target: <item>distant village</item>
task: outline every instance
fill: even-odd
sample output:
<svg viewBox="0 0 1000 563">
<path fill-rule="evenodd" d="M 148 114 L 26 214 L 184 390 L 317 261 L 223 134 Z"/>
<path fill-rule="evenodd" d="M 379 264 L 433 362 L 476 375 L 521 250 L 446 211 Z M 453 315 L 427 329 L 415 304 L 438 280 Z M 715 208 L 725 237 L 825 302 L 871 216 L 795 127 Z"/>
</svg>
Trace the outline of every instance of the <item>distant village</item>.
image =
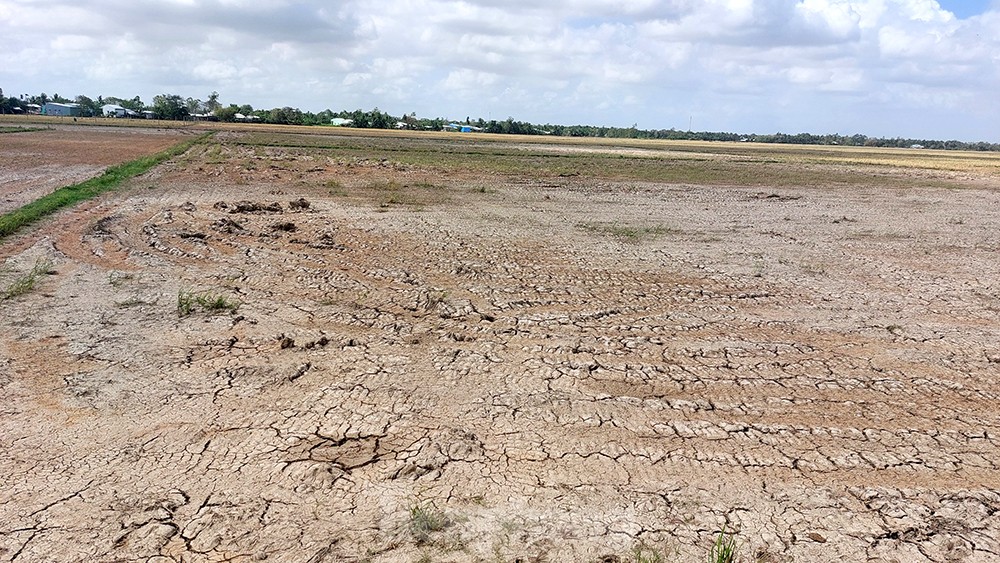
<svg viewBox="0 0 1000 563">
<path fill-rule="evenodd" d="M 45 95 L 4 98 L 0 89 L 0 113 L 38 115 L 78 118 L 97 117 L 120 119 L 177 120 L 270 123 L 275 124 L 384 129 L 449 131 L 460 133 L 484 133 L 609 138 L 719 141 L 817 145 L 832 145 L 954 150 L 1000 151 L 1000 143 L 924 139 L 880 138 L 857 134 L 851 135 L 798 133 L 748 134 L 670 129 L 640 129 L 636 127 L 610 127 L 606 126 L 537 124 L 518 121 L 510 117 L 504 120 L 428 118 L 418 118 L 415 113 L 395 117 L 377 109 L 334 112 L 328 109 L 317 113 L 286 107 L 255 111 L 250 105 L 221 105 L 218 92 L 212 92 L 206 101 L 167 94 L 156 96 L 152 104 L 147 106 L 137 97 L 129 99 L 99 97 L 96 101 L 81 95 L 73 101 L 55 95 L 52 100 Z"/>
<path fill-rule="evenodd" d="M 92 117 L 91 113 L 87 111 L 82 104 L 70 102 L 65 103 L 59 102 L 47 102 L 42 105 L 31 103 L 13 107 L 11 113 L 20 113 L 38 115 L 69 117 Z M 100 106 L 100 116 L 114 118 L 158 119 L 155 112 L 147 109 L 141 110 L 134 110 L 115 104 L 105 104 Z M 236 111 L 233 118 L 237 121 L 259 121 L 260 117 L 254 115 L 246 116 Z M 213 114 L 190 114 L 187 116 L 193 120 L 218 120 Z"/>
</svg>

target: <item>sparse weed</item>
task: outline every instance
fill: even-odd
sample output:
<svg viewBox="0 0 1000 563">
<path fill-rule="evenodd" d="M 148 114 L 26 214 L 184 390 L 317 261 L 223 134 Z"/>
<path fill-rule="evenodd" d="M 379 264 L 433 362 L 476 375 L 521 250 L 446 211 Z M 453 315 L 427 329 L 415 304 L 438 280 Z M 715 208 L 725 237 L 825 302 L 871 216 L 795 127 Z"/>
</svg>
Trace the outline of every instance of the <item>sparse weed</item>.
<svg viewBox="0 0 1000 563">
<path fill-rule="evenodd" d="M 652 547 L 644 543 L 641 543 L 633 549 L 631 561 L 633 563 L 667 563 L 663 551 Z"/>
<path fill-rule="evenodd" d="M 189 315 L 193 311 L 195 304 L 194 294 L 186 291 L 182 290 L 178 292 L 177 307 L 178 315 L 182 317 Z"/>
<path fill-rule="evenodd" d="M 450 518 L 442 511 L 431 505 L 415 505 L 410 510 L 410 515 L 409 530 L 418 544 L 428 543 L 432 533 L 443 530 L 453 523 Z"/>
<path fill-rule="evenodd" d="M 115 303 L 118 308 L 129 308 L 137 306 L 154 304 L 155 302 L 146 301 L 139 298 L 130 298 L 123 301 Z"/>
<path fill-rule="evenodd" d="M 425 306 L 426 310 L 432 310 L 440 304 L 444 302 L 448 296 L 448 292 L 443 290 L 436 290 L 427 292 L 427 300 Z"/>
<path fill-rule="evenodd" d="M 337 180 L 332 179 L 324 182 L 324 187 L 329 191 L 330 195 L 335 196 L 339 196 L 346 195 L 346 191 L 344 186 L 341 182 Z"/>
<path fill-rule="evenodd" d="M 734 534 L 727 533 L 727 528 L 724 526 L 717 536 L 709 554 L 708 563 L 735 563 L 738 555 L 738 545 Z"/>
<path fill-rule="evenodd" d="M 37 260 L 31 270 L 15 279 L 3 292 L 0 292 L 0 301 L 11 299 L 25 294 L 29 292 L 33 289 L 42 275 L 53 273 L 51 261 L 45 260 Z"/>
<path fill-rule="evenodd" d="M 185 290 L 178 291 L 177 308 L 178 315 L 182 317 L 190 315 L 195 309 L 199 307 L 209 314 L 228 313 L 235 313 L 241 305 L 240 301 L 218 294 L 214 294 L 209 292 L 197 293 Z"/>
<path fill-rule="evenodd" d="M 115 288 L 118 288 L 127 281 L 134 279 L 135 276 L 132 274 L 116 271 L 111 271 L 108 276 L 108 281 L 111 286 Z"/>
<path fill-rule="evenodd" d="M 222 150 L 220 145 L 214 145 L 205 151 L 204 155 L 208 164 L 221 164 L 226 163 L 228 159 L 227 156 L 222 154 Z"/>
<path fill-rule="evenodd" d="M 412 183 L 412 187 L 420 189 L 441 189 L 444 187 L 428 182 L 417 182 L 413 184 Z"/>
<path fill-rule="evenodd" d="M 804 272 L 809 274 L 816 275 L 821 275 L 826 274 L 826 269 L 825 265 L 816 263 L 804 263 L 801 267 Z"/>
</svg>

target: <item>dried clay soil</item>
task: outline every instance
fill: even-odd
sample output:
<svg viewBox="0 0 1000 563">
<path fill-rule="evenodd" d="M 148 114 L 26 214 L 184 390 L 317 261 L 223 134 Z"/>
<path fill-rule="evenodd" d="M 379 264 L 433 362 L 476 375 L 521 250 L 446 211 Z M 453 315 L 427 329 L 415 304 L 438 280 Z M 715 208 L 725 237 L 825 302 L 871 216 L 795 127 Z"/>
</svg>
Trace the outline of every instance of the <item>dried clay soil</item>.
<svg viewBox="0 0 1000 563">
<path fill-rule="evenodd" d="M 1000 183 L 983 176 L 964 188 L 863 186 L 832 188 L 713 187 L 525 175 L 441 174 L 421 167 L 323 157 L 307 150 L 271 148 L 255 153 L 220 140 L 136 178 L 127 189 L 82 205 L 0 245 L 8 279 L 44 260 L 52 266 L 33 292 L 0 303 L 0 561 L 640 561 L 703 561 L 719 529 L 735 530 L 742 561 L 982 562 L 1000 560 L 1000 324 Z M 370 186 L 388 186 L 399 195 L 372 194 Z"/>
</svg>

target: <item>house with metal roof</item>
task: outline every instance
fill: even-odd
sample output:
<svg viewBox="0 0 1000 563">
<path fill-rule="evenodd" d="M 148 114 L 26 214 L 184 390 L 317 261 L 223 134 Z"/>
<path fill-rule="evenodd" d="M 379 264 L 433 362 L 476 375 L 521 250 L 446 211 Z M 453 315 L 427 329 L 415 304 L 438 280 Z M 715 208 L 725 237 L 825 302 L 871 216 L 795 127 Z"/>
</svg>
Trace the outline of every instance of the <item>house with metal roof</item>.
<svg viewBox="0 0 1000 563">
<path fill-rule="evenodd" d="M 64 103 L 46 102 L 41 109 L 41 114 L 51 116 L 81 116 L 81 108 L 79 104 L 73 103 Z"/>
</svg>

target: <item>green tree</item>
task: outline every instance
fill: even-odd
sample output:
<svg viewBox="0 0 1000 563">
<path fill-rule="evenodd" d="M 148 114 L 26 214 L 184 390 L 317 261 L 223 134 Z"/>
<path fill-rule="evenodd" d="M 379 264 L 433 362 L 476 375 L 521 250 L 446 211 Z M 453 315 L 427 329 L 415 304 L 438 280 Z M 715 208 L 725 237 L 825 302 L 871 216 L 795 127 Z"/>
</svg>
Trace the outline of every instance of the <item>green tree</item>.
<svg viewBox="0 0 1000 563">
<path fill-rule="evenodd" d="M 115 104 L 127 109 L 137 112 L 143 111 L 146 107 L 138 95 L 133 98 L 129 99 L 115 97 L 99 98 L 102 103 L 99 105 L 110 104 Z"/>
<path fill-rule="evenodd" d="M 81 116 L 90 117 L 99 114 L 101 110 L 100 105 L 90 98 L 84 95 L 77 95 L 74 102 L 80 105 L 81 111 Z"/>
<path fill-rule="evenodd" d="M 236 120 L 235 115 L 239 112 L 239 108 L 233 104 L 228 107 L 220 107 L 214 110 L 214 114 L 217 119 L 221 121 L 228 122 L 232 122 Z"/>
<path fill-rule="evenodd" d="M 3 95 L 2 89 L 0 89 L 0 113 L 6 114 L 10 113 L 14 113 L 14 109 L 20 107 L 20 103 L 18 99 L 14 97 L 10 97 L 8 98 Z"/>
<path fill-rule="evenodd" d="M 204 106 L 201 100 L 189 97 L 185 100 L 186 108 L 188 114 L 196 114 L 201 113 Z"/>
<path fill-rule="evenodd" d="M 359 109 L 343 117 L 352 120 L 351 126 L 358 128 L 367 128 L 371 127 L 370 114 Z"/>
<path fill-rule="evenodd" d="M 315 118 L 317 124 L 329 124 L 334 115 L 330 109 L 326 109 L 316 114 Z"/>
<path fill-rule="evenodd" d="M 386 113 L 381 112 L 376 106 L 370 113 L 369 121 L 369 125 L 371 128 L 386 129 L 394 127 L 394 121 L 391 116 Z"/>
<path fill-rule="evenodd" d="M 268 123 L 281 124 L 287 124 L 300 125 L 303 121 L 303 115 L 300 110 L 286 106 L 282 108 L 275 108 L 269 111 L 266 119 Z"/>
<path fill-rule="evenodd" d="M 204 104 L 205 108 L 208 112 L 215 113 L 218 109 L 222 108 L 222 104 L 219 101 L 219 94 L 217 91 L 213 91 L 208 97 L 207 101 Z"/>
<path fill-rule="evenodd" d="M 185 101 L 181 96 L 173 94 L 163 94 L 154 97 L 153 102 L 153 111 L 155 116 L 159 119 L 182 120 L 189 115 L 188 107 Z"/>
</svg>

